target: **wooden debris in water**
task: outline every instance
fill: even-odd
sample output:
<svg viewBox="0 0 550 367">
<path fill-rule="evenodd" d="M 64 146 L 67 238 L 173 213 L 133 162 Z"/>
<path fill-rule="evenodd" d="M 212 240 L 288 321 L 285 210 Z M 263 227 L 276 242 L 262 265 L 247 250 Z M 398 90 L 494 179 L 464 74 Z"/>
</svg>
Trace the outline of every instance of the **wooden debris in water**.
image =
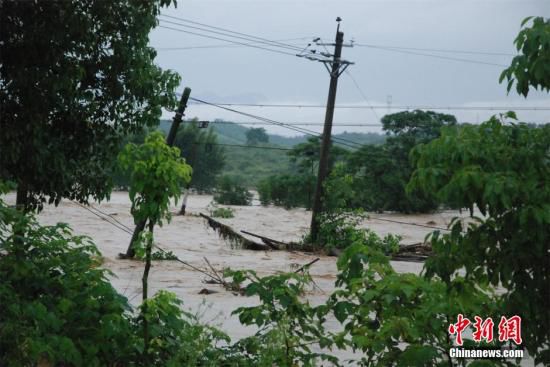
<svg viewBox="0 0 550 367">
<path fill-rule="evenodd" d="M 268 245 L 256 242 L 249 239 L 240 234 L 231 228 L 231 227 L 220 222 L 207 215 L 200 213 L 201 217 L 205 218 L 207 221 L 209 226 L 217 232 L 219 236 L 225 240 L 229 241 L 232 248 L 253 250 L 260 251 L 269 251 L 275 249 Z"/>
</svg>

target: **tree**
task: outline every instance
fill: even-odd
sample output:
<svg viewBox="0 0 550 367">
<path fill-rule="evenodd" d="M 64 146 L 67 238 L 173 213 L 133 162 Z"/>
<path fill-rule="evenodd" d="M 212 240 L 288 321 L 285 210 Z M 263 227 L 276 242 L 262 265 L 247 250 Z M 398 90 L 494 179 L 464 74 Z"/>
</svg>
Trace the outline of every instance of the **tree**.
<svg viewBox="0 0 550 367">
<path fill-rule="evenodd" d="M 144 338 L 144 355 L 146 364 L 149 364 L 149 342 L 150 338 L 148 322 L 151 316 L 148 312 L 148 276 L 151 265 L 151 256 L 153 241 L 153 230 L 155 225 L 162 225 L 163 220 L 170 220 L 169 204 L 171 199 L 177 200 L 180 195 L 182 186 L 191 179 L 191 169 L 180 156 L 179 148 L 167 146 L 163 135 L 159 132 L 154 132 L 146 138 L 144 144 L 138 146 L 132 143 L 127 144 L 119 156 L 120 166 L 129 174 L 130 186 L 129 194 L 132 205 L 131 210 L 135 223 L 148 222 L 148 233 L 144 235 L 146 264 L 142 280 L 143 288 L 143 299 L 144 303 L 142 306 Z"/>
<path fill-rule="evenodd" d="M 320 140 L 315 137 L 310 137 L 307 142 L 298 144 L 291 149 L 287 154 L 289 156 L 291 164 L 288 173 L 281 173 L 272 175 L 260 181 L 258 185 L 258 190 L 261 201 L 263 205 L 273 204 L 287 208 L 302 207 L 311 208 L 315 187 L 316 177 L 317 173 L 315 169 L 320 157 Z M 348 151 L 338 146 L 332 145 L 330 149 L 330 153 L 329 168 L 332 169 L 336 162 L 343 161 L 348 154 Z"/>
<path fill-rule="evenodd" d="M 518 94 L 527 97 L 530 87 L 544 91 L 550 91 L 550 70 L 547 68 L 550 63 L 550 19 L 541 17 L 528 17 L 521 23 L 522 29 L 515 40 L 516 47 L 520 55 L 514 57 L 510 66 L 502 72 L 499 81 L 507 80 L 507 90 L 510 91 L 514 83 L 516 83 L 516 89 Z M 531 28 L 525 25 L 531 21 Z"/>
<path fill-rule="evenodd" d="M 263 128 L 251 128 L 246 132 L 247 144 L 252 145 L 254 145 L 260 143 L 268 143 L 269 141 L 269 137 L 266 132 L 267 131 Z"/>
<path fill-rule="evenodd" d="M 172 0 L 159 0 L 143 2 L 93 1 L 68 0 L 39 2 L 3 1 L 0 6 L 0 102 L 0 175 L 18 184 L 17 204 L 26 210 L 40 209 L 47 198 L 50 203 L 58 204 L 63 197 L 84 202 L 91 196 L 98 200 L 108 197 L 111 187 L 111 173 L 122 137 L 129 132 L 137 133 L 145 126 L 151 126 L 158 122 L 163 107 L 175 107 L 176 101 L 173 91 L 179 83 L 179 77 L 171 71 L 162 71 L 154 62 L 156 53 L 148 44 L 148 34 L 156 25 L 160 8 L 171 4 Z"/>
<path fill-rule="evenodd" d="M 193 167 L 193 176 L 190 185 L 195 188 L 202 191 L 212 189 L 215 185 L 216 179 L 225 166 L 225 151 L 223 147 L 218 145 L 218 140 L 217 135 L 211 127 L 207 130 L 201 129 L 194 123 L 185 123 L 180 128 L 176 137 L 175 146 L 179 148 L 181 152 L 181 156 Z"/>
<path fill-rule="evenodd" d="M 405 187 L 413 170 L 409 160 L 409 154 L 412 148 L 420 144 L 426 143 L 439 136 L 442 127 L 456 124 L 456 119 L 453 115 L 442 114 L 431 111 L 414 110 L 387 115 L 382 118 L 383 128 L 388 136 L 383 146 L 365 146 L 352 153 L 349 162 L 349 172 L 355 175 L 356 190 L 359 194 L 355 205 L 370 210 L 380 211 L 389 210 L 405 212 L 427 212 L 438 208 L 438 202 L 427 193 L 420 191 L 406 193 Z"/>
<path fill-rule="evenodd" d="M 437 276 L 444 280 L 459 274 L 474 281 L 482 288 L 489 284 L 503 289 L 498 299 L 502 304 L 500 312 L 508 316 L 519 315 L 525 321 L 522 325 L 522 337 L 526 348 L 535 358 L 537 363 L 550 364 L 550 313 L 550 263 L 548 255 L 550 251 L 550 166 L 548 155 L 550 148 L 550 125 L 531 127 L 525 124 L 504 121 L 504 117 L 515 118 L 512 112 L 501 118 L 494 117 L 479 126 L 469 125 L 445 128 L 441 137 L 414 150 L 413 155 L 417 167 L 411 179 L 410 188 L 420 187 L 435 193 L 442 202 L 461 208 L 470 208 L 473 220 L 467 227 L 459 220 L 452 221 L 452 233 L 444 235 L 435 234 L 431 240 L 435 255 L 426 264 L 427 276 Z M 484 217 L 473 217 L 474 208 L 478 209 Z"/>
<path fill-rule="evenodd" d="M 320 156 L 320 139 L 316 137 L 309 137 L 306 142 L 295 145 L 287 154 L 290 158 L 290 160 L 293 165 L 292 170 L 301 174 L 309 174 L 314 166 L 319 162 Z M 349 152 L 345 149 L 333 144 L 330 146 L 329 163 L 329 170 L 333 167 L 335 163 L 345 160 Z"/>
</svg>

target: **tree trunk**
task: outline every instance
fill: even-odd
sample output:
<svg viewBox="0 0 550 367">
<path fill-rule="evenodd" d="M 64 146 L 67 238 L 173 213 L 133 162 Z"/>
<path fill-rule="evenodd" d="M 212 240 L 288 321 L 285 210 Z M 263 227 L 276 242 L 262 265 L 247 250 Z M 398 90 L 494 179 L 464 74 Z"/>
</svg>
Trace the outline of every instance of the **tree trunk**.
<svg viewBox="0 0 550 367">
<path fill-rule="evenodd" d="M 142 283 L 143 297 L 142 296 L 143 306 L 142 310 L 143 316 L 143 323 L 144 345 L 144 355 L 145 365 L 148 366 L 149 364 L 149 357 L 148 353 L 149 341 L 149 327 L 147 318 L 148 308 L 146 302 L 148 298 L 148 278 L 151 265 L 151 256 L 153 241 L 153 236 L 154 222 L 150 220 L 148 228 L 150 236 L 147 242 L 146 249 L 145 267 L 142 279 Z"/>
<path fill-rule="evenodd" d="M 134 245 L 137 241 L 139 236 L 144 229 L 146 224 L 146 221 L 140 221 L 136 226 L 135 230 L 134 231 L 129 245 L 125 254 L 120 254 L 118 255 L 122 258 L 132 258 L 135 256 L 135 252 Z"/>
<path fill-rule="evenodd" d="M 28 193 L 27 186 L 24 182 L 19 182 L 17 187 L 16 202 L 16 209 L 21 211 L 25 213 L 28 209 Z"/>
</svg>

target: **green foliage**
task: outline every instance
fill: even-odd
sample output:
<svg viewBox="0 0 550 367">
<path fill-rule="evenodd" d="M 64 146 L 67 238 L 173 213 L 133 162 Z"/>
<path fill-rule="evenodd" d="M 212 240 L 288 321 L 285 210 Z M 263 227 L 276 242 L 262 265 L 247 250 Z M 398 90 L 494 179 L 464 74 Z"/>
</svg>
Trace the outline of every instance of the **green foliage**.
<svg viewBox="0 0 550 367">
<path fill-rule="evenodd" d="M 166 146 L 163 136 L 160 132 L 154 132 L 146 138 L 144 144 L 139 146 L 132 143 L 127 144 L 119 156 L 119 161 L 122 168 L 128 174 L 130 181 L 129 195 L 132 202 L 131 210 L 136 223 L 145 220 L 149 220 L 156 224 L 162 225 L 162 218 L 170 219 L 169 209 L 170 199 L 179 197 L 183 185 L 191 179 L 191 169 L 180 156 L 179 148 Z"/>
<path fill-rule="evenodd" d="M 275 174 L 268 177 L 259 182 L 258 189 L 260 200 L 263 205 L 273 204 L 287 208 L 300 207 L 310 208 L 314 197 L 318 163 L 320 154 L 320 143 L 318 138 L 310 137 L 307 142 L 298 144 L 287 153 L 290 159 L 289 173 Z M 337 146 L 331 146 L 329 166 L 331 168 L 338 162 L 343 161 L 347 155 L 348 151 Z"/>
<path fill-rule="evenodd" d="M 88 237 L 73 235 L 67 225 L 40 226 L 33 217 L 9 208 L 0 201 L 0 302 L 2 309 L 0 316 L 0 366 L 29 366 L 39 364 L 62 366 L 205 366 L 238 365 L 227 360 L 232 355 L 225 347 L 230 341 L 227 335 L 212 327 L 200 324 L 195 316 L 181 311 L 181 302 L 171 293 L 162 291 L 141 305 L 136 316 L 124 296 L 117 293 L 108 280 L 110 273 L 98 267 L 102 256 Z M 141 332 L 145 318 L 149 324 L 150 340 L 148 352 L 149 364 L 143 358 L 143 341 Z"/>
<path fill-rule="evenodd" d="M 449 362 L 448 350 L 452 345 L 449 340 L 447 329 L 458 313 L 471 314 L 492 314 L 497 308 L 490 308 L 491 302 L 490 294 L 480 289 L 478 285 L 460 277 L 454 278 L 448 285 L 440 280 L 429 279 L 412 274 L 400 274 L 395 272 L 383 252 L 380 239 L 374 234 L 365 241 L 355 243 L 344 251 L 337 264 L 339 271 L 336 284 L 339 288 L 331 295 L 328 305 L 338 320 L 342 323 L 345 329 L 334 337 L 335 344 L 341 348 L 351 348 L 362 351 L 364 355 L 358 363 L 363 366 L 443 366 L 454 365 Z M 468 344 L 473 345 L 473 341 L 464 341 Z M 496 361 L 490 365 L 501 365 Z"/>
<path fill-rule="evenodd" d="M 153 126 L 161 116 L 162 108 L 175 108 L 177 100 L 173 93 L 180 80 L 175 72 L 161 70 L 155 63 L 156 51 L 149 46 L 149 33 L 157 24 L 157 17 L 161 8 L 173 4 L 171 0 L 157 0 L 139 3 L 112 1 L 89 2 L 77 0 L 35 2 L 21 1 L 2 2 L 0 40 L 2 59 L 0 66 L 0 132 L 0 176 L 18 183 L 18 204 L 26 210 L 41 209 L 45 201 L 58 204 L 63 197 L 85 203 L 91 197 L 99 201 L 109 196 L 112 184 L 110 179 L 122 138 L 128 133 L 137 132 L 145 126 Z"/>
<path fill-rule="evenodd" d="M 171 251 L 156 251 L 151 254 L 151 260 L 158 260 L 162 261 L 167 260 L 176 260 L 178 259 L 176 255 Z"/>
<path fill-rule="evenodd" d="M 357 243 L 366 243 L 377 248 L 385 254 L 389 255 L 398 251 L 401 238 L 402 237 L 390 234 L 381 239 L 371 230 L 364 228 L 360 228 L 361 221 L 365 219 L 366 215 L 360 210 L 352 211 L 348 211 L 341 209 L 330 211 L 322 214 L 320 219 L 319 242 L 325 250 L 338 249 L 344 249 Z"/>
<path fill-rule="evenodd" d="M 323 325 L 325 311 L 323 307 L 313 307 L 307 302 L 301 302 L 300 297 L 307 283 L 310 279 L 308 275 L 299 275 L 295 273 L 289 273 L 271 276 L 259 277 L 252 271 L 225 272 L 239 284 L 245 281 L 249 282 L 245 289 L 245 296 L 258 296 L 261 303 L 257 306 L 239 308 L 232 313 L 238 315 L 240 322 L 244 325 L 256 325 L 260 330 L 252 337 L 242 339 L 234 346 L 253 366 L 316 366 L 316 360 L 320 359 L 337 365 L 337 358 L 323 353 L 319 353 L 312 350 L 312 345 L 316 344 L 322 347 L 329 345 L 330 341 L 325 332 Z"/>
<path fill-rule="evenodd" d="M 234 209 L 230 208 L 219 207 L 215 207 L 210 210 L 210 215 L 211 217 L 228 218 L 233 218 L 234 216 Z"/>
<path fill-rule="evenodd" d="M 146 260 L 146 248 L 148 243 L 152 243 L 152 239 L 153 235 L 149 232 L 141 232 L 138 241 L 134 244 L 135 258 L 144 261 Z M 177 256 L 171 251 L 160 250 L 151 253 L 151 260 L 178 260 Z"/>
<path fill-rule="evenodd" d="M 465 271 L 465 278 L 478 283 L 502 287 L 505 291 L 499 296 L 503 305 L 501 312 L 510 315 L 519 315 L 526 321 L 522 330 L 524 344 L 529 352 L 541 363 L 550 364 L 550 316 L 548 312 L 550 301 L 548 285 L 550 281 L 550 263 L 547 258 L 550 248 L 550 161 L 548 155 L 550 148 L 550 125 L 532 127 L 517 123 L 506 123 L 495 117 L 478 126 L 464 126 L 445 129 L 441 137 L 426 145 L 418 147 L 413 154 L 418 166 L 412 177 L 410 185 L 434 192 L 440 200 L 456 207 L 478 208 L 483 216 L 466 226 L 457 220 L 452 223 L 452 233 L 445 235 L 434 235 L 431 242 L 436 255 L 427 262 L 427 275 L 436 275 L 445 280 Z M 513 112 L 504 116 L 514 118 Z"/>
<path fill-rule="evenodd" d="M 143 303 L 141 311 L 143 334 L 143 343 L 142 352 L 145 365 L 156 365 L 157 355 L 149 349 L 154 348 L 155 338 L 155 330 L 149 321 L 150 311 L 154 314 L 155 310 L 148 310 L 148 277 L 151 265 L 153 241 L 153 232 L 155 224 L 162 225 L 162 219 L 170 220 L 169 205 L 172 198 L 176 201 L 180 195 L 182 186 L 191 179 L 191 169 L 180 156 L 179 148 L 167 146 L 161 133 L 157 131 L 147 136 L 144 143 L 138 146 L 132 143 L 127 144 L 119 155 L 119 162 L 123 172 L 127 173 L 130 183 L 129 195 L 132 202 L 131 210 L 135 223 L 148 223 L 148 232 L 141 234 L 137 248 L 138 256 L 145 259 L 145 267 L 142 279 Z M 141 243 L 144 243 L 144 255 L 141 250 Z"/>
<path fill-rule="evenodd" d="M 383 146 L 367 145 L 352 153 L 348 162 L 350 172 L 354 172 L 353 180 L 355 188 L 358 191 L 353 202 L 354 207 L 361 207 L 367 210 L 380 211 L 403 207 L 405 203 L 402 203 L 403 195 L 400 195 L 402 188 L 403 173 L 397 169 L 395 162 L 387 152 L 387 149 Z"/>
<path fill-rule="evenodd" d="M 261 143 L 268 143 L 269 141 L 269 137 L 266 132 L 267 131 L 263 128 L 251 128 L 246 132 L 246 136 L 247 144 L 251 145 L 255 145 Z"/>
<path fill-rule="evenodd" d="M 253 195 L 243 186 L 238 183 L 238 179 L 234 178 L 230 176 L 222 176 L 219 182 L 218 186 L 217 191 L 214 196 L 214 199 L 217 203 L 227 205 L 250 205 L 252 200 Z"/>
<path fill-rule="evenodd" d="M 296 145 L 287 153 L 293 166 L 293 170 L 301 174 L 315 174 L 314 169 L 318 167 L 318 163 L 320 159 L 320 151 L 321 147 L 319 138 L 315 137 L 309 137 L 307 142 Z M 330 146 L 329 163 L 329 170 L 338 162 L 344 161 L 349 152 L 345 149 L 333 144 Z"/>
<path fill-rule="evenodd" d="M 550 70 L 548 66 L 550 63 L 550 19 L 541 17 L 528 17 L 521 23 L 522 29 L 514 41 L 519 55 L 514 57 L 510 66 L 501 73 L 499 82 L 507 81 L 507 89 L 508 93 L 516 82 L 516 93 L 527 97 L 530 87 L 534 87 L 535 90 L 550 91 Z M 530 22 L 531 26 L 525 26 Z"/>
<path fill-rule="evenodd" d="M 144 143 L 147 136 L 156 130 L 156 128 L 145 127 L 139 131 L 134 133 L 129 134 L 124 137 L 120 145 L 119 151 L 122 151 L 125 146 L 129 143 L 140 145 Z M 111 175 L 114 187 L 114 189 L 128 190 L 130 183 L 130 179 L 127 172 L 126 173 L 118 163 L 113 169 Z"/>
<path fill-rule="evenodd" d="M 354 207 L 361 207 L 367 210 L 382 211 L 388 210 L 403 212 L 428 212 L 434 210 L 438 207 L 438 202 L 428 193 L 421 190 L 406 192 L 405 188 L 413 170 L 409 160 L 409 154 L 412 148 L 419 144 L 425 143 L 439 136 L 442 127 L 456 125 L 456 120 L 454 116 L 430 111 L 408 111 L 387 115 L 382 118 L 383 128 L 388 136 L 383 146 L 365 146 L 352 153 L 348 163 L 348 172 L 354 175 L 356 196 L 354 202 Z"/>
<path fill-rule="evenodd" d="M 194 315 L 181 311 L 182 303 L 173 293 L 161 290 L 153 297 L 145 301 L 140 307 L 140 316 L 134 320 L 134 326 L 136 330 L 141 330 L 143 326 L 143 319 L 147 319 L 150 332 L 150 341 L 148 353 L 150 360 L 150 365 L 162 367 L 167 366 L 220 366 L 225 358 L 225 352 L 217 345 L 221 343 L 226 344 L 230 342 L 229 337 L 217 329 L 200 324 Z M 143 350 L 137 350 L 141 354 Z M 140 344 L 136 343 L 139 349 Z"/>
<path fill-rule="evenodd" d="M 284 207 L 288 209 L 296 207 L 304 207 L 310 209 L 315 190 L 315 177 L 311 175 L 276 174 L 269 177 L 259 182 L 258 187 L 258 191 L 262 205 L 267 205 L 271 204 Z"/>
<path fill-rule="evenodd" d="M 102 366 L 113 365 L 128 359 L 132 351 L 128 340 L 131 334 L 130 309 L 126 299 L 117 293 L 106 278 L 112 274 L 99 268 L 100 254 L 89 238 L 73 235 L 67 225 L 40 226 L 32 216 L 24 216 L 19 212 L 8 208 L 0 201 L 0 303 L 2 307 L 0 314 L 0 365 L 13 366 L 33 365 L 40 360 L 47 361 L 52 365 L 91 366 Z"/>
<path fill-rule="evenodd" d="M 181 155 L 192 167 L 194 172 L 191 183 L 192 187 L 200 191 L 207 191 L 212 189 L 215 185 L 216 179 L 222 171 L 225 165 L 226 156 L 224 147 L 218 145 L 218 140 L 217 135 L 212 128 L 206 130 L 198 127 L 195 121 L 190 122 L 184 122 L 178 131 L 174 145 L 181 150 Z"/>
</svg>

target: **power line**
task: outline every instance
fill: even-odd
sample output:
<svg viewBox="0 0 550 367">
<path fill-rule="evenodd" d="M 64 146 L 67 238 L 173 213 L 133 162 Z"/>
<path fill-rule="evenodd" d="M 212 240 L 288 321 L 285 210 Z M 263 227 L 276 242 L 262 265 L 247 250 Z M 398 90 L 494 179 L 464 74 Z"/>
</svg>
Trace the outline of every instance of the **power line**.
<svg viewBox="0 0 550 367">
<path fill-rule="evenodd" d="M 345 123 L 333 124 L 333 126 L 338 127 L 380 127 L 384 126 L 380 123 L 357 123 L 347 122 Z M 210 121 L 210 123 L 215 124 L 228 124 L 251 125 L 271 125 L 273 124 L 262 122 L 243 122 L 235 121 L 237 122 L 227 121 Z M 285 122 L 286 125 L 295 126 L 322 126 L 325 124 L 318 122 Z"/>
<path fill-rule="evenodd" d="M 160 28 L 168 29 L 176 31 L 183 33 L 194 35 L 201 37 L 213 39 L 227 42 L 243 46 L 255 48 L 277 53 L 293 56 L 297 56 L 295 54 L 288 52 L 272 49 L 246 43 L 235 41 L 225 39 L 213 36 L 206 35 L 198 33 L 175 28 L 161 25 L 157 26 Z"/>
<path fill-rule="evenodd" d="M 240 45 L 216 44 L 218 45 L 206 45 L 178 47 L 153 47 L 158 51 L 170 51 L 197 49 L 211 49 L 222 48 L 243 47 Z M 276 40 L 277 41 L 291 41 L 309 39 L 313 37 L 298 37 L 300 38 L 295 38 Z M 254 43 L 258 43 L 256 40 L 255 42 L 251 42 Z"/>
<path fill-rule="evenodd" d="M 354 43 L 354 46 L 362 47 L 383 48 L 387 48 L 399 50 L 427 51 L 430 52 L 452 53 L 459 54 L 489 55 L 490 56 L 510 56 L 512 57 L 517 55 L 507 53 L 495 52 L 473 51 L 462 50 L 444 49 L 425 48 L 413 47 L 405 47 L 386 45 L 372 44 L 358 43 Z"/>
<path fill-rule="evenodd" d="M 495 63 L 468 59 L 451 57 L 447 56 L 437 55 L 418 52 L 386 47 L 376 46 L 369 46 L 363 45 L 363 46 L 375 49 L 378 49 L 393 52 L 429 57 L 447 60 L 463 62 L 469 63 L 486 65 L 502 67 L 508 67 L 509 65 Z"/>
<path fill-rule="evenodd" d="M 439 227 L 435 226 L 425 225 L 414 223 L 400 221 L 383 218 L 373 217 L 369 217 L 366 219 L 369 219 L 383 221 L 394 223 L 420 227 L 434 229 L 446 231 L 451 231 L 447 228 Z"/>
<path fill-rule="evenodd" d="M 166 15 L 162 15 L 160 16 L 173 19 L 192 24 L 198 25 L 209 28 L 218 30 L 227 33 L 231 33 L 237 35 L 255 39 L 259 41 L 267 42 L 273 45 L 279 45 L 279 47 L 283 47 L 290 48 L 300 51 L 299 47 L 283 43 L 284 42 L 270 40 L 265 38 L 231 30 L 215 26 L 208 25 L 206 24 L 179 17 L 172 16 Z"/>
<path fill-rule="evenodd" d="M 252 41 L 256 43 L 264 44 L 271 47 L 277 47 L 291 50 L 296 52 L 301 50 L 299 47 L 285 44 L 275 41 L 254 40 L 253 38 L 247 36 L 245 37 L 237 35 L 232 35 L 225 32 L 221 32 L 204 28 L 187 25 L 182 23 L 174 22 L 162 19 L 161 18 L 161 22 L 179 26 L 196 30 L 215 34 L 227 37 L 248 41 L 248 42 Z"/>
<path fill-rule="evenodd" d="M 370 106 L 371 106 L 369 101 L 368 100 L 368 99 L 356 80 L 348 70 L 345 70 L 345 72 L 349 77 L 352 81 L 356 88 L 359 92 L 369 107 Z M 377 113 L 375 109 L 371 108 L 370 110 L 372 111 L 376 118 L 376 119 L 380 120 L 380 118 Z"/>
<path fill-rule="evenodd" d="M 115 218 L 97 208 L 93 207 L 92 205 L 86 206 L 75 201 L 72 201 L 87 210 L 96 216 L 107 222 L 112 225 L 116 228 L 131 235 L 133 234 L 132 229 L 116 220 Z M 184 265 L 209 277 L 215 279 L 212 275 L 207 272 L 180 259 L 174 255 L 174 259 Z M 156 244 L 152 245 L 162 252 L 166 253 L 168 252 L 159 246 L 159 245 Z M 120 226 L 110 220 L 114 220 L 122 225 Z"/>
<path fill-rule="evenodd" d="M 293 149 L 289 148 L 277 147 L 263 146 L 245 145 L 233 144 L 213 143 L 204 143 L 199 142 L 195 143 L 192 143 L 197 145 L 216 146 L 237 147 L 244 148 L 261 149 L 270 150 L 274 150 L 289 151 Z"/>
<path fill-rule="evenodd" d="M 335 108 L 350 109 L 387 109 L 412 110 L 418 109 L 423 110 L 470 110 L 479 111 L 483 110 L 496 111 L 505 111 L 509 110 L 526 111 L 550 111 L 550 107 L 524 106 L 442 106 L 420 105 L 394 105 L 390 106 L 384 105 L 336 105 Z M 216 102 L 215 104 L 219 106 L 233 106 L 248 107 L 271 108 L 325 108 L 325 105 L 317 104 L 271 104 L 267 103 L 263 104 L 255 103 L 236 103 Z"/>
<path fill-rule="evenodd" d="M 288 125 L 284 123 L 263 117 L 247 113 L 223 106 L 221 105 L 191 97 L 190 99 L 197 102 L 215 107 L 252 118 L 261 121 L 286 128 L 304 134 L 318 138 L 320 138 L 320 135 L 314 131 L 306 129 Z M 364 145 L 350 140 L 349 140 L 341 138 L 332 139 L 342 145 L 346 146 L 353 149 L 356 149 Z M 354 144 L 354 146 L 348 144 Z"/>
</svg>

